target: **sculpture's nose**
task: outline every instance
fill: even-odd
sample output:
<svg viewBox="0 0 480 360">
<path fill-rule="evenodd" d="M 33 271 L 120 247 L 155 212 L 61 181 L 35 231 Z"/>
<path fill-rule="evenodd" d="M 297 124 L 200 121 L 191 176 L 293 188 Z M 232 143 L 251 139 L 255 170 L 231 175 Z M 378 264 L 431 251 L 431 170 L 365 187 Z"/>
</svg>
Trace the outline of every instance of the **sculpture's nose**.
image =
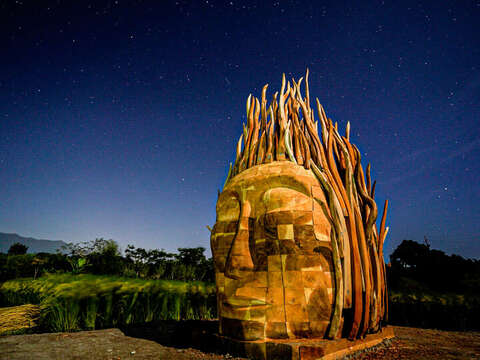
<svg viewBox="0 0 480 360">
<path fill-rule="evenodd" d="M 225 276 L 234 279 L 239 279 L 254 269 L 254 265 L 252 259 L 252 255 L 250 251 L 249 240 L 249 221 L 251 210 L 249 202 L 244 202 L 241 207 L 240 217 L 237 232 L 232 244 L 227 258 L 225 270 Z"/>
</svg>

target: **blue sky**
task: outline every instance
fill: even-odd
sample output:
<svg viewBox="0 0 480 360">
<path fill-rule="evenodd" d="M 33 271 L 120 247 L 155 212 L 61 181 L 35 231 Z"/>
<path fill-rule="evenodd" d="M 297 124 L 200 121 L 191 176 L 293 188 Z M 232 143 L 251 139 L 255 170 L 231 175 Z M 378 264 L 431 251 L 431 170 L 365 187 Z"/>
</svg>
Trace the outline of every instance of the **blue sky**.
<svg viewBox="0 0 480 360">
<path fill-rule="evenodd" d="M 390 230 L 385 247 L 387 256 L 404 239 L 422 240 L 426 235 L 434 248 L 468 257 L 480 258 L 480 187 L 480 133 L 479 129 L 480 61 L 478 26 L 480 3 L 472 1 L 333 2 L 272 1 L 252 2 L 120 1 L 91 2 L 43 1 L 9 2 L 0 6 L 2 48 L 0 86 L 0 204 L 0 231 L 41 238 L 86 241 L 99 237 L 115 239 L 124 249 L 128 243 L 147 248 L 209 247 L 209 234 L 206 225 L 214 225 L 217 190 L 222 186 L 245 116 L 245 101 L 250 92 L 259 97 L 262 85 L 269 83 L 269 95 L 279 88 L 282 73 L 299 78 L 309 66 L 311 95 L 319 98 L 329 115 L 343 130 L 348 120 L 352 125 L 352 139 L 360 148 L 365 163 L 372 162 L 373 177 L 377 180 L 377 204 L 389 198 L 390 212 L 387 220 Z"/>
</svg>

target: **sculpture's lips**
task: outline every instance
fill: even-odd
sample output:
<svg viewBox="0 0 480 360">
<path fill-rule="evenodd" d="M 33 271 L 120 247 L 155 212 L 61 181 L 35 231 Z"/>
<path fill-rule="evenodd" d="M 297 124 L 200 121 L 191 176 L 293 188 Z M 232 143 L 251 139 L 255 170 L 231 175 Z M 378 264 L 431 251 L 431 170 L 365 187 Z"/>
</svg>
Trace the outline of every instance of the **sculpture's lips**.
<svg viewBox="0 0 480 360">
<path fill-rule="evenodd" d="M 249 307 L 254 307 L 268 305 L 265 301 L 257 299 L 239 296 L 234 296 L 236 297 L 226 297 L 223 303 L 232 307 L 238 308 Z"/>
</svg>

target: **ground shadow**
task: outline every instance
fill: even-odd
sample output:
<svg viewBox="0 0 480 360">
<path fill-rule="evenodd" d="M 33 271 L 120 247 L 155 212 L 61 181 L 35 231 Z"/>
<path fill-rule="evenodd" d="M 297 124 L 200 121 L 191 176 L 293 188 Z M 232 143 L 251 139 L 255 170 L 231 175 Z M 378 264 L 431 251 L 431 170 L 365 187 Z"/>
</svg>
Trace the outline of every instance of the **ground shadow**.
<svg viewBox="0 0 480 360">
<path fill-rule="evenodd" d="M 145 339 L 157 342 L 162 345 L 181 349 L 186 348 L 192 348 L 200 350 L 204 352 L 218 352 L 216 333 L 218 333 L 218 321 L 214 320 L 186 320 L 182 321 L 168 320 L 163 320 L 144 324 L 130 325 L 121 328 L 125 335 L 132 337 Z"/>
</svg>

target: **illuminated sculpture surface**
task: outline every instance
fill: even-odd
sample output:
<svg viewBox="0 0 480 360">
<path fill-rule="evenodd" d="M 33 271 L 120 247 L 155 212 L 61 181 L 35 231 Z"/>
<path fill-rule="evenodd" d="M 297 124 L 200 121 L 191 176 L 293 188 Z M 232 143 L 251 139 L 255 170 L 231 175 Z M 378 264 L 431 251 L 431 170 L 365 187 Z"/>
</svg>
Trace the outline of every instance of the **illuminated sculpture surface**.
<svg viewBox="0 0 480 360">
<path fill-rule="evenodd" d="M 337 127 L 326 115 L 317 98 L 319 124 L 315 122 L 314 113 L 310 106 L 307 70 L 305 98 L 301 93 L 302 79 L 286 83 L 284 76 L 280 93 L 274 94 L 271 104 L 267 107 L 266 94 L 267 84 L 263 89 L 261 99 L 249 97 L 247 101 L 247 124 L 238 142 L 236 161 L 230 168 L 224 188 L 217 201 L 217 219 L 211 234 L 211 244 L 215 265 L 220 334 L 229 338 L 243 340 L 310 338 L 337 338 L 343 335 L 352 339 L 380 330 L 387 317 L 385 270 L 382 252 L 383 244 L 388 229 L 385 225 L 387 203 L 386 201 L 379 230 L 376 225 L 377 207 L 374 200 L 375 184 L 370 182 L 370 166 L 367 166 L 366 179 L 360 162 L 360 152 L 349 140 L 349 123 L 344 137 L 339 134 Z"/>
</svg>

